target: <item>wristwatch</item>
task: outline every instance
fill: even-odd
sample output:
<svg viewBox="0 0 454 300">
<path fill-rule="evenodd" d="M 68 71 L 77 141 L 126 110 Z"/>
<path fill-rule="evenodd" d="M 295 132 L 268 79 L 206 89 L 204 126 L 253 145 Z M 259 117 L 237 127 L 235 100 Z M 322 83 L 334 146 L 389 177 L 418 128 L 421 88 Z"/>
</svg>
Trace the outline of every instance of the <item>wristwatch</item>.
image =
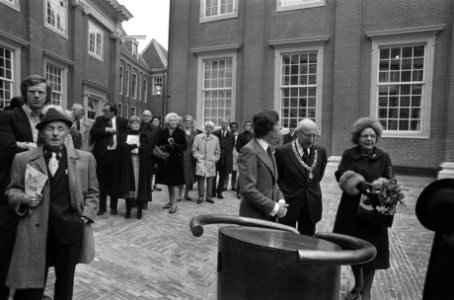
<svg viewBox="0 0 454 300">
<path fill-rule="evenodd" d="M 80 216 L 80 218 L 84 223 L 85 225 L 90 223 L 92 221 L 90 219 L 84 216 Z"/>
</svg>

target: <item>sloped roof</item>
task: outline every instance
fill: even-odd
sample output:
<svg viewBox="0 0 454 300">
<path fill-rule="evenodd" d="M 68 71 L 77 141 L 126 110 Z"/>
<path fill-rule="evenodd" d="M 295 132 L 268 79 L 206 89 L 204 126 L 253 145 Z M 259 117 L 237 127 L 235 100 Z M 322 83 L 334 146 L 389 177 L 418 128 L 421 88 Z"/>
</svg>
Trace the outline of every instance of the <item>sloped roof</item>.
<svg viewBox="0 0 454 300">
<path fill-rule="evenodd" d="M 167 60 L 168 51 L 156 40 L 152 39 L 150 42 L 144 49 L 141 53 L 141 55 L 146 62 L 152 69 L 157 68 L 162 69 L 166 69 L 168 65 Z"/>
<path fill-rule="evenodd" d="M 138 54 L 138 58 L 134 57 L 131 52 L 131 49 L 127 47 L 127 44 L 125 43 L 121 43 L 121 51 L 123 54 L 127 54 L 127 56 L 131 59 L 136 61 L 143 66 L 148 69 L 150 69 L 151 68 L 147 62 L 144 59 L 141 54 Z"/>
</svg>

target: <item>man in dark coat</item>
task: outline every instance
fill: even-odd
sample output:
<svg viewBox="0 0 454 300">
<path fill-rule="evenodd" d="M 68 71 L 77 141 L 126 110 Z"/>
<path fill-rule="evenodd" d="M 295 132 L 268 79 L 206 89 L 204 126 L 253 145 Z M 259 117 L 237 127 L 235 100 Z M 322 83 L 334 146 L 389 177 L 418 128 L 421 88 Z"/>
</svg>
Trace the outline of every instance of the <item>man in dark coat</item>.
<svg viewBox="0 0 454 300">
<path fill-rule="evenodd" d="M 217 163 L 217 171 L 219 175 L 218 183 L 216 189 L 214 188 L 216 184 L 216 180 L 213 180 L 213 192 L 212 196 L 220 199 L 224 199 L 222 194 L 224 187 L 225 180 L 228 179 L 228 175 L 233 172 L 233 148 L 235 143 L 234 136 L 228 129 L 229 124 L 228 120 L 224 119 L 221 122 L 221 129 L 214 131 L 213 134 L 218 137 L 220 145 L 221 153 L 220 159 Z M 214 193 L 216 190 L 216 196 Z"/>
<path fill-rule="evenodd" d="M 10 208 L 4 195 L 10 180 L 11 165 L 15 154 L 36 148 L 41 141 L 38 137 L 38 130 L 34 127 L 39 123 L 42 113 L 43 107 L 51 101 L 51 87 L 43 76 L 32 75 L 22 80 L 21 87 L 22 98 L 25 104 L 20 107 L 16 107 L 12 112 L 0 112 L 0 300 L 8 299 L 9 289 L 5 286 L 5 282 L 16 233 L 17 224 L 19 220 L 17 214 Z"/>
<path fill-rule="evenodd" d="M 294 121 L 291 121 L 289 127 L 289 131 L 288 133 L 284 135 L 283 140 L 283 144 L 286 144 L 291 142 L 297 138 L 297 136 L 295 132 L 296 124 Z"/>
<path fill-rule="evenodd" d="M 128 127 L 128 120 L 124 118 L 117 116 L 117 109 L 115 105 L 106 102 L 103 109 L 103 116 L 97 117 L 90 132 L 91 136 L 94 141 L 93 153 L 97 162 L 97 175 L 99 183 L 100 194 L 99 199 L 100 206 L 99 207 L 98 215 L 103 215 L 106 211 L 107 195 L 110 195 L 110 189 L 114 182 L 113 173 L 114 167 L 117 148 L 118 142 L 118 138 L 125 133 Z M 110 197 L 110 206 L 112 215 L 117 215 L 117 197 Z"/>
<path fill-rule="evenodd" d="M 252 138 L 253 137 L 252 130 L 252 125 L 251 121 L 245 121 L 243 126 L 244 130 L 238 136 L 237 141 L 235 145 L 235 147 L 238 152 L 239 153 L 242 147 L 248 143 Z"/>
<path fill-rule="evenodd" d="M 316 224 L 321 218 L 322 214 L 322 195 L 320 183 L 324 175 L 327 159 L 326 150 L 319 146 L 315 145 L 315 140 L 318 135 L 317 125 L 311 119 L 305 119 L 300 121 L 296 130 L 297 138 L 295 141 L 278 147 L 275 153 L 279 176 L 279 186 L 289 207 L 287 215 L 284 218 L 280 219 L 280 223 L 294 227 L 298 224 L 298 230 L 301 234 L 310 235 L 314 235 Z"/>
</svg>

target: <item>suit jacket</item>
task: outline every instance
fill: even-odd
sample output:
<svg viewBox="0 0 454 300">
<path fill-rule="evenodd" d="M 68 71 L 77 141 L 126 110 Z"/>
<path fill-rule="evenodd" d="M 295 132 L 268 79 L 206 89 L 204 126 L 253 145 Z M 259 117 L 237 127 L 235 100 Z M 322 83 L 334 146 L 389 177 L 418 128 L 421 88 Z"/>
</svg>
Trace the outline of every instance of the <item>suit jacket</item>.
<svg viewBox="0 0 454 300">
<path fill-rule="evenodd" d="M 217 164 L 218 168 L 218 170 L 220 169 L 220 165 L 225 165 L 226 167 L 226 173 L 232 173 L 233 169 L 233 150 L 235 143 L 234 136 L 231 132 L 227 130 L 225 137 L 222 134 L 222 130 L 220 129 L 215 131 L 212 133 L 218 137 L 220 146 L 221 154 L 220 158 Z"/>
<path fill-rule="evenodd" d="M 307 207 L 311 221 L 315 223 L 321 219 L 322 213 L 322 195 L 320 183 L 324 175 L 327 159 L 326 150 L 318 146 L 312 149 L 309 157 L 310 167 L 313 163 L 315 158 L 315 148 L 317 151 L 317 163 L 313 171 L 313 179 L 308 178 L 308 171 L 302 166 L 292 148 L 297 141 L 294 142 L 283 145 L 277 148 L 275 154 L 279 175 L 279 186 L 289 207 L 286 215 L 282 220 L 290 222 L 296 222 L 303 208 L 305 202 L 307 203 Z"/>
<path fill-rule="evenodd" d="M 283 144 L 286 144 L 291 142 L 297 138 L 297 136 L 295 132 L 294 131 L 292 136 L 290 133 L 290 132 L 286 134 L 285 134 L 283 138 Z"/>
<path fill-rule="evenodd" d="M 250 131 L 243 131 L 238 135 L 237 142 L 236 141 L 235 147 L 238 153 L 239 153 L 242 147 L 248 143 L 252 139 L 253 135 Z"/>
<path fill-rule="evenodd" d="M 273 210 L 277 201 L 283 197 L 278 187 L 278 171 L 274 157 L 269 155 L 260 145 L 254 137 L 252 140 L 241 149 L 238 162 L 240 191 L 242 191 L 242 199 L 240 204 L 239 215 L 241 216 L 255 218 L 263 220 L 273 221 L 274 217 L 269 215 Z"/>
<path fill-rule="evenodd" d="M 90 135 L 94 142 L 93 153 L 98 163 L 99 163 L 104 156 L 107 150 L 109 144 L 110 138 L 112 134 L 106 132 L 106 127 L 109 127 L 109 120 L 102 116 L 98 116 L 90 131 Z M 118 138 L 124 134 L 128 128 L 128 120 L 122 117 L 116 116 L 116 128 L 117 146 L 118 144 Z"/>
<path fill-rule="evenodd" d="M 82 144 L 80 150 L 89 151 L 89 152 L 93 149 L 93 145 L 90 133 L 90 131 L 94 123 L 95 122 L 85 117 L 83 117 L 80 121 L 80 129 L 79 131 L 81 135 L 82 140 Z M 76 127 L 76 123 L 75 126 L 73 127 Z"/>
<path fill-rule="evenodd" d="M 18 147 L 15 142 L 33 142 L 33 136 L 30 123 L 24 110 L 20 107 L 10 112 L 1 112 L 0 115 L 0 202 L 3 198 L 6 188 L 10 181 L 10 172 L 13 159 L 16 154 L 27 150 Z"/>
<path fill-rule="evenodd" d="M 11 182 L 7 190 L 7 196 L 10 204 L 21 217 L 18 227 L 16 239 L 8 275 L 7 285 L 16 288 L 41 288 L 45 286 L 46 248 L 49 216 L 50 186 L 48 179 L 42 191 L 42 202 L 37 207 L 33 208 L 21 204 L 21 200 L 25 193 L 24 181 L 26 166 L 29 165 L 49 177 L 43 152 L 44 148 L 40 147 L 15 156 L 11 172 Z M 98 205 L 99 192 L 96 174 L 96 163 L 93 154 L 67 147 L 67 169 L 71 207 L 81 215 L 94 220 Z M 95 256 L 83 257 L 83 254 L 90 253 L 94 255 L 94 240 L 91 229 L 91 225 L 87 224 L 84 231 L 80 262 L 89 263 Z"/>
</svg>

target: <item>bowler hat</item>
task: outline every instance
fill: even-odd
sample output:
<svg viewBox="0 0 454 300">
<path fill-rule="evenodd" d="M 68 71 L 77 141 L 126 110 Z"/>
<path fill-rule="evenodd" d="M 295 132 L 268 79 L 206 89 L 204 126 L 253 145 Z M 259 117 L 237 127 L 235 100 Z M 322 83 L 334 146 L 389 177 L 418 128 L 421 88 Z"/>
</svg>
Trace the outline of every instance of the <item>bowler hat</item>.
<svg viewBox="0 0 454 300">
<path fill-rule="evenodd" d="M 418 198 L 416 205 L 416 213 L 417 217 L 421 223 L 423 225 L 430 230 L 442 232 L 449 232 L 454 230 L 454 179 L 441 179 L 430 184 L 423 190 Z"/>
<path fill-rule="evenodd" d="M 59 121 L 63 122 L 68 125 L 69 129 L 72 125 L 72 120 L 64 114 L 60 113 L 59 111 L 54 108 L 49 108 L 47 112 L 41 120 L 36 126 L 37 129 L 40 130 L 48 123 L 50 122 Z"/>
</svg>

